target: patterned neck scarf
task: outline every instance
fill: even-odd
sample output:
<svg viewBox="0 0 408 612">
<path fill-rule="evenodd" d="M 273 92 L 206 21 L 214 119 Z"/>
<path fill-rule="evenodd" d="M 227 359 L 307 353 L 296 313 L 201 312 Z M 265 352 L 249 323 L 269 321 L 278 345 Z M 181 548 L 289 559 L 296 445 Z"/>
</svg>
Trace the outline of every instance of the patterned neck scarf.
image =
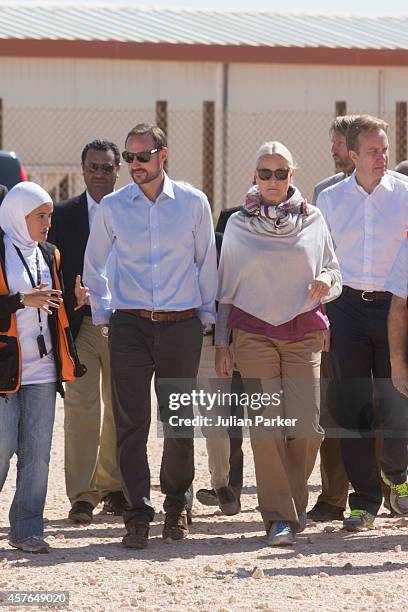
<svg viewBox="0 0 408 612">
<path fill-rule="evenodd" d="M 261 194 L 257 185 L 254 185 L 248 192 L 243 207 L 243 211 L 247 219 L 248 228 L 253 232 L 265 234 L 290 235 L 300 230 L 303 218 L 308 215 L 308 210 L 307 203 L 297 188 L 292 185 L 288 188 L 287 200 L 278 205 L 268 205 L 262 202 Z"/>
</svg>

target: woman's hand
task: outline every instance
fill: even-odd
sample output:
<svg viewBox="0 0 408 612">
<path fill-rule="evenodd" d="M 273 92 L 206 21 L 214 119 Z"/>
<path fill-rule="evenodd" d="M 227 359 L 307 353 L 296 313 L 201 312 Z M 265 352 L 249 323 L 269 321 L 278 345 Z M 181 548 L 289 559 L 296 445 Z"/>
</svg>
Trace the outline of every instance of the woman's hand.
<svg viewBox="0 0 408 612">
<path fill-rule="evenodd" d="M 77 305 L 74 309 L 75 311 L 78 310 L 84 306 L 89 304 L 89 298 L 90 294 L 88 288 L 81 285 L 81 276 L 77 274 L 76 278 L 74 292 L 77 304 Z"/>
<path fill-rule="evenodd" d="M 323 272 L 318 275 L 311 285 L 309 293 L 309 298 L 313 300 L 320 300 L 329 294 L 332 283 L 332 278 L 327 272 Z"/>
<path fill-rule="evenodd" d="M 230 378 L 232 374 L 233 368 L 233 358 L 231 350 L 227 347 L 216 347 L 215 356 L 215 369 L 218 376 L 222 378 Z"/>
<path fill-rule="evenodd" d="M 52 310 L 49 308 L 59 309 L 60 303 L 64 301 L 61 296 L 62 291 L 50 288 L 44 289 L 44 288 L 49 286 L 45 283 L 40 285 L 29 292 L 24 292 L 24 306 L 40 309 L 52 315 Z"/>
</svg>

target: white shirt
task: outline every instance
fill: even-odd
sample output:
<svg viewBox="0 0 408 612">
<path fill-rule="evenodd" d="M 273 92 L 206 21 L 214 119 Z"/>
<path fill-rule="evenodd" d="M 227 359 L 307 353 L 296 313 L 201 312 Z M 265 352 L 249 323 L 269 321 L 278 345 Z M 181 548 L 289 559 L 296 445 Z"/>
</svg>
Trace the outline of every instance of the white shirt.
<svg viewBox="0 0 408 612">
<path fill-rule="evenodd" d="M 320 193 L 317 200 L 317 205 L 320 209 L 330 230 L 343 279 L 343 284 L 356 289 L 372 291 L 384 291 L 386 279 L 402 242 L 406 236 L 408 225 L 408 184 L 387 173 L 370 195 L 357 183 L 354 174 Z"/>
<path fill-rule="evenodd" d="M 48 322 L 48 314 L 40 310 L 41 321 L 47 354 L 41 359 L 37 343 L 37 338 L 40 333 L 37 308 L 27 307 L 16 311 L 18 336 L 21 349 L 22 361 L 22 385 L 52 382 L 56 382 L 56 370 Z M 21 261 L 15 248 L 10 240 L 6 235 L 5 240 L 5 250 L 6 272 L 10 293 L 33 291 L 28 274 Z M 39 248 L 37 246 L 42 283 L 46 283 L 52 288 L 52 280 L 50 271 Z M 32 255 L 24 257 L 35 282 L 37 275 L 35 250 Z"/>
<path fill-rule="evenodd" d="M 405 239 L 401 245 L 396 258 L 387 278 L 384 287 L 395 295 L 405 299 L 408 297 L 408 239 Z"/>
<path fill-rule="evenodd" d="M 86 191 L 87 204 L 88 208 L 88 213 L 89 229 L 91 229 L 94 218 L 98 207 L 98 203 L 94 200 L 88 191 Z"/>
</svg>

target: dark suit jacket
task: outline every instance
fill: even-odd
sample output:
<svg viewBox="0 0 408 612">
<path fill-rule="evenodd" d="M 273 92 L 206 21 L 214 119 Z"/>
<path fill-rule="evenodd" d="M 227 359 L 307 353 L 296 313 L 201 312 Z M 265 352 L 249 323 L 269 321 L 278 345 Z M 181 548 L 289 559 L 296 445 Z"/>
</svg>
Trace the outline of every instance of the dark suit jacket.
<svg viewBox="0 0 408 612">
<path fill-rule="evenodd" d="M 0 185 L 0 205 L 8 191 L 7 187 L 3 185 Z"/>
<path fill-rule="evenodd" d="M 47 240 L 57 246 L 61 254 L 61 262 L 63 278 L 65 289 L 65 297 L 66 308 L 73 336 L 77 336 L 84 316 L 85 308 L 75 311 L 76 301 L 74 291 L 75 279 L 78 274 L 82 277 L 85 251 L 89 235 L 89 223 L 86 191 L 81 195 L 56 204 L 52 217 L 52 223 Z"/>
<path fill-rule="evenodd" d="M 226 225 L 228 220 L 230 216 L 241 209 L 241 207 L 235 207 L 231 208 L 222 210 L 218 219 L 215 231 L 221 233 L 222 235 L 225 231 Z"/>
</svg>

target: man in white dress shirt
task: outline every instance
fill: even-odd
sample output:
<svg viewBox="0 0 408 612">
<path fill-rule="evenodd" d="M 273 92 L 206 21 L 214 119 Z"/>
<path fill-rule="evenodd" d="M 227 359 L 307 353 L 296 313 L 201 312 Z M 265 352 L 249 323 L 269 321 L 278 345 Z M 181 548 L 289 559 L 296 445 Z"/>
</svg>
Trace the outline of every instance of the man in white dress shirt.
<svg viewBox="0 0 408 612">
<path fill-rule="evenodd" d="M 215 323 L 215 299 L 217 279 L 215 240 L 210 206 L 204 193 L 185 183 L 171 180 L 163 170 L 167 155 L 167 138 L 159 127 L 148 124 L 139 124 L 128 133 L 122 158 L 127 162 L 132 182 L 116 192 L 105 197 L 97 211 L 85 255 L 84 280 L 90 290 L 93 320 L 104 334 L 108 333 L 112 376 L 112 396 L 117 435 L 118 462 L 128 506 L 123 514 L 127 532 L 123 539 L 124 547 L 142 549 L 148 545 L 149 525 L 155 514 L 150 498 L 150 474 L 146 450 L 151 414 L 151 382 L 154 373 L 160 414 L 164 423 L 164 447 L 160 473 L 161 490 L 165 494 L 164 509 L 166 514 L 163 535 L 165 539 L 179 540 L 187 537 L 186 494 L 194 477 L 194 450 L 192 432 L 188 427 L 172 427 L 168 421 L 169 411 L 168 397 L 159 380 L 170 379 L 177 390 L 183 378 L 187 388 L 197 375 L 201 352 L 203 326 Z M 191 403 L 185 408 L 190 416 Z"/>
<path fill-rule="evenodd" d="M 343 461 L 354 491 L 349 497 L 351 515 L 344 520 L 344 525 L 350 532 L 371 528 L 382 501 L 380 471 L 376 465 L 372 399 L 374 378 L 376 386 L 384 440 L 381 462 L 381 475 L 391 489 L 390 500 L 393 510 L 400 514 L 408 513 L 407 462 L 408 412 L 406 400 L 392 385 L 389 349 L 387 338 L 387 319 L 391 298 L 385 287 L 385 281 L 408 227 L 408 184 L 387 173 L 388 161 L 387 125 L 384 121 L 365 115 L 359 115 L 346 132 L 347 146 L 356 170 L 350 177 L 325 190 L 319 195 L 317 203 L 329 227 L 341 268 L 344 283 L 342 296 L 326 307 L 332 330 L 332 343 L 331 350 L 336 387 L 339 423 L 344 429 L 341 442 Z"/>
</svg>

